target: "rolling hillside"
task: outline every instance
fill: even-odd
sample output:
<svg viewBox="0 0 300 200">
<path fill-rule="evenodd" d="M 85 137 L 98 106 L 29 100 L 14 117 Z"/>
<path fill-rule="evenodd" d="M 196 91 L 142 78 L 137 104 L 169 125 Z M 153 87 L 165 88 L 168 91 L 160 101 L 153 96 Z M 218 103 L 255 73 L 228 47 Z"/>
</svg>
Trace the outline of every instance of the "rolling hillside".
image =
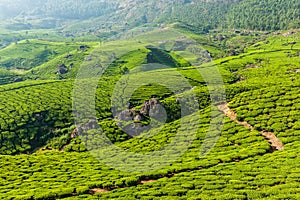
<svg viewBox="0 0 300 200">
<path fill-rule="evenodd" d="M 83 52 L 86 59 L 89 51 L 95 52 L 112 49 L 117 45 L 125 49 L 130 45 L 133 50 L 125 54 L 111 64 L 98 83 L 96 103 L 97 119 L 105 135 L 118 147 L 129 152 L 145 153 L 159 150 L 176 137 L 177 132 L 181 130 L 183 135 L 188 135 L 195 130 L 195 139 L 181 156 L 169 165 L 157 170 L 142 172 L 143 168 L 151 166 L 155 168 L 151 160 L 141 163 L 135 172 L 120 171 L 102 163 L 87 151 L 87 139 L 75 136 L 74 115 L 72 104 L 72 94 L 74 86 L 74 76 L 60 80 L 50 75 L 57 66 L 56 60 L 66 60 L 65 56 L 69 54 L 76 56 L 77 60 L 83 60 L 77 53 L 78 44 L 73 44 L 53 58 L 37 67 L 29 68 L 24 64 L 24 70 L 40 72 L 50 69 L 51 73 L 41 73 L 41 77 L 55 80 L 44 80 L 26 81 L 0 86 L 1 102 L 0 106 L 1 124 L 1 155 L 0 198 L 5 199 L 80 199 L 84 198 L 95 199 L 228 199 L 264 199 L 268 198 L 289 199 L 298 199 L 298 136 L 299 128 L 298 89 L 300 85 L 299 78 L 299 30 L 275 32 L 260 36 L 248 43 L 240 43 L 246 47 L 239 54 L 217 59 L 210 63 L 204 63 L 199 66 L 193 66 L 179 55 L 130 40 L 122 41 L 115 41 L 93 46 L 89 42 L 80 45 L 89 45 L 91 49 Z M 112 118 L 110 97 L 116 84 L 128 70 L 140 77 L 159 77 L 174 76 L 172 85 L 183 86 L 176 78 L 178 72 L 185 77 L 193 88 L 172 92 L 166 88 L 148 85 L 136 90 L 130 100 L 132 110 L 137 114 L 149 99 L 155 97 L 168 112 L 167 124 L 144 132 L 139 136 L 130 136 Z M 204 80 L 197 69 L 210 69 L 210 64 L 216 64 L 223 77 L 226 89 L 227 111 L 216 104 L 211 106 L 211 100 Z M 190 89 L 194 90 L 199 102 L 199 112 L 192 113 L 180 119 L 177 99 L 190 94 Z M 204 150 L 203 143 L 207 138 L 208 131 L 213 135 L 221 134 L 210 152 L 204 157 L 199 158 L 199 153 Z M 212 114 L 216 119 L 223 120 L 223 126 L 215 126 L 214 130 L 209 130 Z M 147 64 L 159 63 L 166 67 L 146 68 Z M 59 52 L 61 47 L 54 43 L 48 46 Z M 180 149 L 185 149 L 186 143 L 175 144 Z M 94 132 L 88 132 L 95 140 L 98 136 Z M 145 114 L 144 125 L 150 124 Z M 29 41 L 37 46 L 39 41 Z M 192 35 L 200 41 L 204 38 Z M 166 165 L 158 160 L 158 165 Z M 181 129 L 186 123 L 188 128 Z M 1 51 L 8 51 L 12 46 Z M 233 36 L 228 42 L 235 40 Z"/>
<path fill-rule="evenodd" d="M 155 200 L 161 199 L 192 200 L 300 199 L 300 144 L 299 140 L 300 134 L 300 0 L 213 0 L 209 1 L 195 0 L 114 0 L 0 0 L 0 195 L 0 199 L 37 200 L 121 199 L 126 200 L 142 199 Z"/>
</svg>

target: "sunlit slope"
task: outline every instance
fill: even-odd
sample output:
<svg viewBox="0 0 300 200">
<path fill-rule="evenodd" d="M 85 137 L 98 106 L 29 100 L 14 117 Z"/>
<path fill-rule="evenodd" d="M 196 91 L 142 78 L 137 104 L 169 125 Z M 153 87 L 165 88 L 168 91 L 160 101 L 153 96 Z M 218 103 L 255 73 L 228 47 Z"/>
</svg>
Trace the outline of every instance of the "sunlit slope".
<svg viewBox="0 0 300 200">
<path fill-rule="evenodd" d="M 263 153 L 243 160 L 244 150 L 238 150 L 239 159 L 234 162 L 226 163 L 221 162 L 214 166 L 207 169 L 192 167 L 188 170 L 174 175 L 159 178 L 134 187 L 118 188 L 109 192 L 100 192 L 95 195 L 83 195 L 67 198 L 72 199 L 88 198 L 93 199 L 134 199 L 138 198 L 147 199 L 270 199 L 299 199 L 298 169 L 299 163 L 298 153 L 299 147 L 299 100 L 299 73 L 300 63 L 298 38 L 300 34 L 293 34 L 281 33 L 280 36 L 272 36 L 248 49 L 246 53 L 239 56 L 230 57 L 216 61 L 220 68 L 226 68 L 235 74 L 238 82 L 227 86 L 229 106 L 237 113 L 238 120 L 247 122 L 254 126 L 253 140 L 241 140 L 231 148 L 236 149 L 243 145 L 245 141 L 249 141 L 247 145 L 254 144 L 259 141 L 254 138 L 255 133 L 262 130 L 272 132 L 284 143 L 284 150 L 271 153 Z M 154 142 L 143 140 L 147 143 L 139 142 L 131 146 L 130 150 L 156 149 L 158 139 Z M 219 141 L 223 141 L 226 134 L 227 121 Z M 247 136 L 245 132 L 239 129 L 237 133 L 233 133 L 236 138 L 241 134 Z M 230 139 L 221 145 L 230 147 Z M 195 160 L 188 166 L 199 166 Z M 122 145 L 133 142 L 133 139 L 122 143 Z M 231 127 L 227 129 L 234 132 L 235 128 Z M 224 155 L 229 155 L 231 151 L 227 150 Z M 246 154 L 255 150 L 251 148 Z M 186 161 L 179 165 L 184 166 Z M 254 147 L 257 151 L 259 147 Z"/>
<path fill-rule="evenodd" d="M 1 153 L 4 154 L 29 153 L 47 144 L 52 138 L 59 137 L 58 145 L 53 145 L 59 148 L 70 141 L 70 136 L 74 129 L 74 109 L 72 106 L 72 100 L 81 97 L 74 96 L 73 91 L 74 80 L 70 79 L 62 81 L 27 81 L 6 85 L 0 87 L 1 95 L 1 128 L 2 140 Z M 134 73 L 137 74 L 137 78 L 149 76 L 164 79 L 166 76 L 173 77 L 171 82 L 164 83 L 174 85 L 178 90 L 171 92 L 167 87 L 152 85 L 145 85 L 135 91 L 131 100 L 133 106 L 141 106 L 145 101 L 150 99 L 154 96 L 160 100 L 173 95 L 173 92 L 183 92 L 180 82 L 176 81 L 180 76 L 187 77 L 191 82 L 191 86 L 195 86 L 201 84 L 205 84 L 201 76 L 194 73 L 196 69 L 190 68 L 182 70 L 182 74 L 175 71 L 189 64 L 178 56 L 174 58 L 169 52 L 150 47 L 143 47 L 139 50 L 129 52 L 114 61 L 106 71 L 99 82 L 97 79 L 93 80 L 98 87 L 96 93 L 97 117 L 98 121 L 107 119 L 103 126 L 111 126 L 116 128 L 109 130 L 109 134 L 113 135 L 113 131 L 118 129 L 110 119 L 113 117 L 111 113 L 111 96 L 114 88 L 120 77 L 127 70 L 135 70 Z M 60 56 L 38 67 L 31 69 L 30 76 L 38 76 L 40 73 L 42 77 L 51 79 L 51 74 L 55 75 L 52 71 L 54 66 L 63 60 L 72 60 L 73 54 L 68 58 Z M 75 62 L 80 63 L 83 59 L 88 59 L 87 52 L 79 50 L 74 51 L 79 51 L 81 55 L 76 57 Z M 158 69 L 151 67 L 152 63 L 157 63 L 161 65 Z M 176 104 L 175 99 L 171 101 L 166 101 L 166 105 Z M 146 64 L 150 64 L 147 69 L 142 67 Z M 159 69 L 162 66 L 168 69 Z M 205 102 L 203 106 L 207 106 L 207 101 Z M 77 72 L 80 66 L 78 63 Z M 130 85 L 127 87 L 135 87 Z"/>
<path fill-rule="evenodd" d="M 131 173 L 121 172 L 106 166 L 86 152 L 79 153 L 66 151 L 82 151 L 80 138 L 76 138 L 74 149 L 60 148 L 71 141 L 70 136 L 75 127 L 73 125 L 72 91 L 74 83 L 70 80 L 60 81 L 38 81 L 17 83 L 0 87 L 1 95 L 0 113 L 1 119 L 1 154 L 26 153 L 46 145 L 52 146 L 46 151 L 41 150 L 32 155 L 1 156 L 0 194 L 3 199 L 13 198 L 26 199 L 78 199 L 82 198 L 97 199 L 134 199 L 138 198 L 147 199 L 261 199 L 265 198 L 298 199 L 298 171 L 298 157 L 299 143 L 297 139 L 299 130 L 298 103 L 299 75 L 299 33 L 272 34 L 264 40 L 246 49 L 244 54 L 220 59 L 214 62 L 224 77 L 229 105 L 237 114 L 238 120 L 245 121 L 255 128 L 252 130 L 227 118 L 225 119 L 221 134 L 214 147 L 204 158 L 198 158 L 207 133 L 218 133 L 219 125 L 208 132 L 213 109 L 213 116 L 220 119 L 225 116 L 214 107 L 210 107 L 209 95 L 205 87 L 205 82 L 195 67 L 173 67 L 165 69 L 134 68 L 138 64 L 147 63 L 147 55 L 152 51 L 146 48 L 130 52 L 117 60 L 98 83 L 96 105 L 100 106 L 97 110 L 97 118 L 101 126 L 105 128 L 106 134 L 117 142 L 117 146 L 129 152 L 142 153 L 160 149 L 172 141 L 183 122 L 179 120 L 172 120 L 165 124 L 158 134 L 155 129 L 144 134 L 152 137 L 148 138 L 137 137 L 129 138 L 112 123 L 110 95 L 124 71 L 124 66 L 142 77 L 146 75 L 161 77 L 167 75 L 175 77 L 181 74 L 189 81 L 194 90 L 201 98 L 200 112 L 185 117 L 186 121 L 195 122 L 199 113 L 201 120 L 196 126 L 183 131 L 188 134 L 190 130 L 197 129 L 196 138 L 186 152 L 171 165 L 166 166 L 160 170 L 144 173 Z M 157 98 L 171 111 L 177 110 L 176 95 L 166 89 L 146 86 L 137 90 L 131 99 L 135 109 L 140 106 L 154 94 L 159 94 Z M 260 132 L 262 130 L 272 132 L 284 143 L 284 151 L 274 151 Z M 172 65 L 180 60 L 174 58 L 164 61 L 163 65 Z M 210 63 L 200 67 L 209 69 Z M 191 92 L 191 90 L 180 91 L 180 94 Z M 161 52 L 165 55 L 173 56 L 167 52 Z M 143 165 L 151 165 L 151 160 Z M 172 84 L 180 86 L 175 80 Z M 63 143 L 57 146 L 57 140 Z M 56 151 L 50 149 L 56 145 Z"/>
<path fill-rule="evenodd" d="M 88 194 L 92 189 L 97 188 L 112 189 L 116 187 L 134 187 L 147 178 L 156 180 L 174 174 L 179 174 L 186 171 L 199 171 L 227 163 L 236 162 L 259 155 L 262 155 L 269 152 L 270 146 L 258 132 L 253 133 L 243 127 L 226 120 L 222 135 L 213 149 L 205 158 L 199 160 L 199 154 L 201 150 L 201 144 L 206 136 L 210 121 L 211 112 L 208 110 L 201 110 L 201 119 L 196 139 L 185 153 L 171 166 L 167 166 L 160 170 L 142 174 L 136 173 L 127 173 L 114 170 L 102 164 L 88 153 L 43 152 L 29 156 L 19 155 L 14 157 L 6 156 L 1 157 L 4 159 L 2 170 L 4 177 L 10 177 L 15 181 L 8 181 L 2 178 L 1 194 L 3 198 L 16 196 L 15 197 L 26 199 L 33 197 L 37 199 L 70 197 L 74 195 Z M 118 145 L 123 149 L 132 152 L 146 152 L 154 150 L 164 146 L 168 140 L 172 139 L 180 125 L 181 121 L 175 121 L 174 123 L 166 124 L 165 128 L 159 133 L 148 139 L 136 138 L 131 139 L 124 143 Z M 14 171 L 19 173 L 18 178 L 8 175 L 12 167 Z M 123 196 L 122 192 L 117 189 L 110 197 Z M 18 184 L 22 184 L 13 192 L 9 190 L 13 188 Z M 187 118 L 188 121 L 197 119 L 194 115 Z M 180 192 L 176 190 L 173 195 L 179 195 Z M 152 162 L 149 159 L 149 163 L 144 163 L 145 166 Z M 23 167 L 15 167 L 21 163 Z M 11 163 L 6 167 L 5 162 Z M 220 116 L 220 113 L 216 113 L 215 116 Z M 149 197 L 157 194 L 153 193 Z M 124 191 L 127 189 L 119 189 Z M 93 197 L 88 195 L 86 197 Z"/>
<path fill-rule="evenodd" d="M 223 75 L 225 84 L 237 82 L 233 85 L 228 85 L 227 96 L 240 119 L 244 119 L 259 130 L 264 129 L 272 131 L 290 131 L 291 127 L 297 128 L 297 93 L 294 89 L 298 87 L 299 44 L 295 42 L 299 34 L 292 34 L 288 36 L 271 36 L 265 42 L 250 48 L 247 53 L 215 61 L 219 66 L 220 71 Z M 2 104 L 1 125 L 2 142 L 1 153 L 8 154 L 20 152 L 30 152 L 34 149 L 43 146 L 47 141 L 55 136 L 60 136 L 72 132 L 73 119 L 72 106 L 73 81 L 55 81 L 23 82 L 1 87 Z M 205 82 L 197 70 L 190 67 L 175 72 L 177 65 L 181 66 L 182 60 L 173 58 L 171 54 L 153 49 L 146 48 L 130 52 L 118 59 L 109 67 L 103 80 L 98 83 L 99 87 L 97 91 L 97 105 L 101 107 L 98 113 L 98 119 L 104 119 L 111 116 L 110 112 L 111 106 L 109 97 L 125 68 L 138 74 L 142 77 L 148 76 L 158 78 L 182 76 L 187 79 L 192 87 L 199 86 L 195 91 L 199 95 L 201 108 L 209 105 L 209 96 L 205 87 Z M 131 100 L 132 106 L 140 106 L 154 95 L 160 99 L 170 113 L 176 113 L 177 106 L 176 99 L 168 88 L 147 85 L 136 90 Z M 287 111 L 292 111 L 294 118 L 288 122 L 286 118 L 277 117 L 278 121 L 276 121 L 276 104 L 281 111 L 283 106 L 292 106 Z M 137 67 L 150 61 L 176 68 L 154 70 Z M 255 108 L 243 106 L 255 101 Z M 181 83 L 174 81 L 167 84 L 177 85 Z M 234 96 L 244 91 L 250 91 L 241 95 Z M 268 113 L 274 113 L 275 119 Z M 246 112 L 252 109 L 256 112 Z M 184 90 L 178 92 L 189 92 Z M 289 115 L 282 113 L 285 117 Z M 266 89 L 259 89 L 266 86 Z M 246 101 L 240 98 L 247 98 Z M 263 106 L 268 106 L 268 110 Z M 258 119 L 260 123 L 255 123 Z M 63 131 L 66 127 L 68 130 Z M 252 94 L 260 94 L 258 96 Z M 267 100 L 274 96 L 271 100 Z"/>
<path fill-rule="evenodd" d="M 59 55 L 67 53 L 79 47 L 75 44 L 57 43 L 53 43 L 44 41 L 36 40 L 26 40 L 14 43 L 0 51 L 1 58 L 1 62 L 0 64 L 1 68 L 4 68 L 8 70 L 19 70 L 25 72 L 46 62 L 54 58 Z"/>
</svg>

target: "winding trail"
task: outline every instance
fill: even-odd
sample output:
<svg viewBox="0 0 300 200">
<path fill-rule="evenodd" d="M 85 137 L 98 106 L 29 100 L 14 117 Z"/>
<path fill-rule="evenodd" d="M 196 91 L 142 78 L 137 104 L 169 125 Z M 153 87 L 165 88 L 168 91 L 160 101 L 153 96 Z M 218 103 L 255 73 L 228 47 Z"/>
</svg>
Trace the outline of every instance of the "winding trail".
<svg viewBox="0 0 300 200">
<path fill-rule="evenodd" d="M 217 105 L 218 109 L 222 112 L 233 121 L 236 123 L 244 126 L 252 131 L 254 131 L 254 127 L 248 123 L 244 121 L 239 121 L 237 120 L 237 116 L 235 112 L 229 108 L 228 103 L 225 103 Z M 265 131 L 261 131 L 261 133 L 264 137 L 270 144 L 272 148 L 272 152 L 278 150 L 284 150 L 284 146 L 282 142 L 280 140 L 274 133 Z"/>
</svg>

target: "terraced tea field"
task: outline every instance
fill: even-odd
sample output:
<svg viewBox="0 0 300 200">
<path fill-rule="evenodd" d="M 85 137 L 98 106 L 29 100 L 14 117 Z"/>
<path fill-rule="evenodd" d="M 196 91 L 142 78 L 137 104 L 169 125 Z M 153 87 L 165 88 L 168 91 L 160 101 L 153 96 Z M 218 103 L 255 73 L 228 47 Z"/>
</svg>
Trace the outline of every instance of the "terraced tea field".
<svg viewBox="0 0 300 200">
<path fill-rule="evenodd" d="M 198 60 L 186 51 L 169 51 L 165 48 L 158 48 L 148 45 L 152 41 L 143 35 L 138 42 L 133 40 L 120 40 L 104 43 L 88 42 L 64 44 L 43 42 L 34 40 L 20 42 L 0 50 L 1 62 L 1 72 L 9 77 L 21 76 L 23 81 L 0 86 L 0 161 L 0 199 L 190 199 L 299 199 L 299 158 L 298 154 L 300 127 L 299 117 L 300 57 L 299 30 L 293 30 L 293 34 L 285 32 L 264 34 L 253 44 L 248 44 L 243 53 L 233 56 L 229 56 L 206 63 L 207 60 Z M 115 61 L 107 64 L 108 68 L 97 81 L 96 77 L 75 79 L 84 63 L 97 63 L 96 53 L 113 51 L 118 46 L 121 56 L 101 55 L 101 61 L 108 59 Z M 87 116 L 94 116 L 96 121 L 89 121 L 90 124 L 101 127 L 103 134 L 89 130 L 84 133 L 85 126 L 76 127 L 75 120 L 80 110 L 85 109 L 89 111 L 95 103 L 95 113 L 86 112 Z M 224 101 L 212 98 L 212 90 L 222 86 L 218 82 L 211 88 L 207 75 L 214 73 L 214 67 L 220 72 L 226 94 Z M 129 100 L 129 120 L 122 116 L 122 111 L 115 117 L 113 103 L 123 96 L 126 90 L 134 91 Z M 161 125 L 158 119 L 153 120 L 146 107 L 152 103 L 164 107 L 167 114 L 166 122 Z M 80 81 L 86 84 L 96 84 L 95 99 L 85 101 L 88 88 L 80 87 L 78 92 L 84 95 L 74 96 L 76 85 Z M 145 130 L 138 136 L 127 135 L 122 123 L 130 127 L 144 127 L 150 124 L 159 125 Z M 92 145 L 103 144 L 100 154 L 108 156 L 102 160 L 97 158 L 90 148 L 88 137 L 93 138 Z M 192 94 L 197 98 L 185 106 L 191 110 L 184 116 L 180 103 Z M 168 154 L 160 153 L 156 160 L 146 159 L 142 161 L 136 159 L 165 149 Z M 105 135 L 122 153 L 115 155 L 111 147 L 101 140 Z M 103 65 L 94 65 L 82 75 L 96 74 L 102 70 Z M 33 44 L 39 47 L 34 48 L 36 54 L 21 55 L 24 49 L 30 49 Z M 64 74 L 55 74 L 55 70 L 62 64 L 69 70 Z M 109 165 L 110 158 L 120 159 L 117 168 Z M 117 84 L 126 86 L 123 93 L 114 93 Z M 46 51 L 49 52 L 39 60 L 33 60 Z M 125 159 L 135 161 L 132 169 Z M 136 80 L 141 80 L 148 84 L 140 86 Z M 156 84 L 149 84 L 154 77 L 158 80 Z M 19 59 L 24 56 L 30 58 L 24 62 Z M 174 91 L 165 86 L 169 84 L 175 87 Z M 7 55 L 13 51 L 18 52 L 12 57 Z M 182 139 L 176 141 L 179 132 Z M 177 148 L 168 148 L 170 143 Z M 190 86 L 182 88 L 185 83 Z M 110 99 L 115 94 L 116 99 Z M 192 112 L 196 105 L 196 112 Z M 174 156 L 181 152 L 179 157 Z M 173 158 L 173 162 L 167 162 Z"/>
</svg>

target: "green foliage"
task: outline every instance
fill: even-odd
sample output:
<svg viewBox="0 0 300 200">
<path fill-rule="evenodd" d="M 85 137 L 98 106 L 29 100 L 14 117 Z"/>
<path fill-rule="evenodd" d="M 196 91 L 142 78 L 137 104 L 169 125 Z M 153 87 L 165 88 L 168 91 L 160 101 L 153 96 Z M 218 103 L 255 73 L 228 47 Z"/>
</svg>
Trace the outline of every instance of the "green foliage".
<svg viewBox="0 0 300 200">
<path fill-rule="evenodd" d="M 260 0 L 253 0 L 249 1 L 241 1 L 240 3 L 233 5 L 227 17 L 228 23 L 229 28 L 238 28 L 254 30 L 279 30 L 295 28 L 299 28 L 300 19 L 298 14 L 300 10 L 300 5 L 299 1 L 295 0 L 288 1 L 274 0 L 258 1 Z"/>
<path fill-rule="evenodd" d="M 11 45 L 1 50 L 0 51 L 0 56 L 1 60 L 0 64 L 1 74 L 6 75 L 0 83 L 8 83 L 21 78 L 21 81 L 28 79 L 34 80 L 39 79 L 62 79 L 75 78 L 79 68 L 80 68 L 82 62 L 92 49 L 93 45 L 98 45 L 98 43 L 85 43 L 83 44 L 90 47 L 84 50 L 79 50 L 79 47 L 83 45 L 82 43 L 57 42 L 53 42 L 38 40 L 24 40 Z M 65 65 L 67 70 L 63 72 L 60 71 L 60 65 Z"/>
<path fill-rule="evenodd" d="M 0 199 L 7 199 L 121 199 L 267 199 L 271 198 L 284 199 L 299 199 L 299 160 L 298 156 L 300 127 L 299 118 L 299 62 L 299 30 L 293 30 L 286 33 L 257 33 L 252 31 L 239 33 L 235 31 L 214 32 L 207 36 L 194 36 L 196 40 L 206 44 L 219 59 L 201 66 L 192 66 L 180 56 L 167 51 L 146 47 L 130 40 L 111 42 L 94 49 L 98 53 L 104 48 L 113 50 L 116 45 L 126 48 L 131 45 L 139 49 L 123 55 L 110 65 L 107 71 L 98 83 L 95 102 L 97 119 L 105 135 L 118 147 L 127 152 L 146 153 L 162 149 L 173 140 L 182 125 L 187 125 L 183 133 L 187 135 L 193 130 L 198 130 L 195 139 L 184 154 L 171 164 L 161 169 L 144 173 L 131 173 L 115 170 L 90 155 L 82 139 L 74 136 L 74 117 L 77 107 L 89 108 L 82 96 L 72 96 L 75 75 L 84 59 L 94 59 L 87 56 L 97 43 L 80 43 L 92 47 L 85 51 L 77 50 L 79 43 L 71 43 L 68 47 L 60 47 L 62 43 L 34 41 L 38 49 L 31 49 L 35 56 L 44 52 L 38 44 L 51 44 L 61 53 L 52 57 L 42 56 L 34 62 L 42 64 L 31 69 L 35 72 L 26 78 L 58 79 L 52 71 L 60 64 L 67 66 L 74 62 L 74 70 L 62 77 L 69 80 L 36 80 L 0 86 L 0 161 Z M 133 72 L 139 78 L 146 82 L 147 76 L 163 79 L 167 76 L 172 78 L 166 82 L 181 89 L 174 91 L 160 85 L 144 85 L 135 90 L 130 100 L 130 108 L 139 110 L 145 101 L 155 96 L 165 108 L 168 114 L 167 122 L 161 127 L 157 127 L 136 137 L 131 137 L 124 133 L 113 118 L 110 97 L 116 84 L 127 74 Z M 223 114 L 214 110 L 204 77 L 199 74 L 199 69 L 209 70 L 215 63 L 224 79 L 229 105 L 237 114 L 237 120 L 246 121 L 254 127 L 253 131 L 227 118 L 221 124 L 217 124 L 208 132 L 211 124 L 211 117 L 221 118 Z M 180 119 L 180 99 L 192 93 L 197 96 L 200 111 Z M 212 134 L 218 133 L 222 126 L 222 132 L 214 147 L 206 156 L 199 158 L 201 147 L 208 133 Z M 272 152 L 270 145 L 261 134 L 261 130 L 274 132 L 285 145 L 285 150 Z M 18 55 L 11 56 L 17 63 L 24 48 L 16 48 L 23 45 L 30 48 L 31 40 L 9 46 L 0 51 L 16 51 Z M 150 62 L 169 66 L 165 68 L 142 67 Z M 193 88 L 179 88 L 183 85 L 178 79 L 181 75 Z M 95 131 L 89 131 L 95 143 L 101 140 L 101 135 Z M 107 193 L 91 194 L 95 188 L 113 190 Z M 9 80 L 15 73 L 5 70 L 0 71 Z M 82 99 L 82 104 L 72 107 L 72 98 Z M 140 163 L 140 167 L 153 165 L 154 160 L 149 160 L 144 163 Z M 220 58 L 231 53 L 238 46 L 238 51 L 225 58 Z M 187 147 L 178 141 L 178 149 Z M 125 87 L 134 88 L 136 84 L 129 84 Z M 97 80 L 82 80 L 86 83 Z M 237 1 L 236 7 L 243 1 Z M 73 54 L 68 58 L 64 58 L 68 54 Z M 94 114 L 87 112 L 87 116 Z M 19 153 L 32 153 L 27 155 Z"/>
<path fill-rule="evenodd" d="M 295 0 L 287 2 L 279 0 L 235 0 L 219 1 L 215 0 L 209 1 L 187 0 L 177 1 L 173 2 L 168 0 L 162 1 L 158 4 L 155 0 L 143 1 L 114 1 L 78 0 L 76 4 L 69 0 L 62 0 L 58 4 L 56 0 L 40 1 L 19 0 L 12 3 L 7 2 L 0 7 L 1 11 L 0 18 L 5 19 L 1 24 L 8 30 L 54 29 L 63 28 L 67 36 L 75 36 L 90 35 L 94 33 L 103 37 L 111 36 L 121 31 L 127 30 L 147 24 L 154 26 L 158 24 L 180 23 L 187 28 L 197 33 L 205 33 L 217 28 L 237 28 L 255 30 L 274 30 L 294 28 L 299 28 L 299 2 Z M 27 6 L 20 7 L 19 4 L 23 4 Z M 12 23 L 6 23 L 11 19 Z M 23 15 L 19 15 L 22 10 Z M 135 13 L 134 17 L 131 13 Z"/>
<path fill-rule="evenodd" d="M 1 62 L 0 66 L 9 70 L 18 70 L 22 71 L 22 70 L 26 71 L 42 64 L 54 58 L 58 55 L 64 54 L 68 52 L 77 48 L 77 46 L 73 45 L 66 45 L 62 43 L 51 43 L 35 40 L 25 40 L 27 41 L 22 41 L 11 45 L 0 51 Z M 62 44 L 64 46 L 62 49 Z"/>
<path fill-rule="evenodd" d="M 298 28 L 300 20 L 298 13 L 299 13 L 299 1 L 293 0 L 288 2 L 279 0 L 265 0 L 267 1 L 252 0 L 248 1 L 244 0 L 235 1 L 231 0 L 232 1 L 211 1 L 203 2 L 197 1 L 197 3 L 191 4 L 185 4 L 175 7 L 173 14 L 172 12 L 173 21 L 177 22 L 179 21 L 190 26 L 185 26 L 192 30 L 197 30 L 203 32 L 207 32 L 212 29 L 221 28 L 246 29 L 249 30 L 280 30 L 285 29 Z"/>
<path fill-rule="evenodd" d="M 73 121 L 73 112 L 71 99 L 73 82 L 71 81 L 36 81 L 32 82 L 24 82 L 0 87 L 0 94 L 2 101 L 0 115 L 3 116 L 0 121 L 0 129 L 2 133 L 1 141 L 2 145 L 0 150 L 2 154 L 10 154 L 31 152 L 34 149 L 42 147 L 49 140 L 54 137 L 64 135 L 73 131 L 74 130 L 68 130 L 64 131 L 64 128 L 72 127 Z M 106 92 L 99 89 L 98 92 L 99 93 L 98 97 L 104 97 L 98 99 L 98 105 L 102 105 L 101 110 L 98 114 L 99 120 L 111 115 L 107 113 L 110 108 L 107 102 L 109 101 L 109 97 Z M 61 131 L 57 131 L 56 129 L 61 129 Z M 55 146 L 59 146 L 63 144 L 58 144 Z M 107 104 L 107 107 L 102 106 Z"/>
</svg>

